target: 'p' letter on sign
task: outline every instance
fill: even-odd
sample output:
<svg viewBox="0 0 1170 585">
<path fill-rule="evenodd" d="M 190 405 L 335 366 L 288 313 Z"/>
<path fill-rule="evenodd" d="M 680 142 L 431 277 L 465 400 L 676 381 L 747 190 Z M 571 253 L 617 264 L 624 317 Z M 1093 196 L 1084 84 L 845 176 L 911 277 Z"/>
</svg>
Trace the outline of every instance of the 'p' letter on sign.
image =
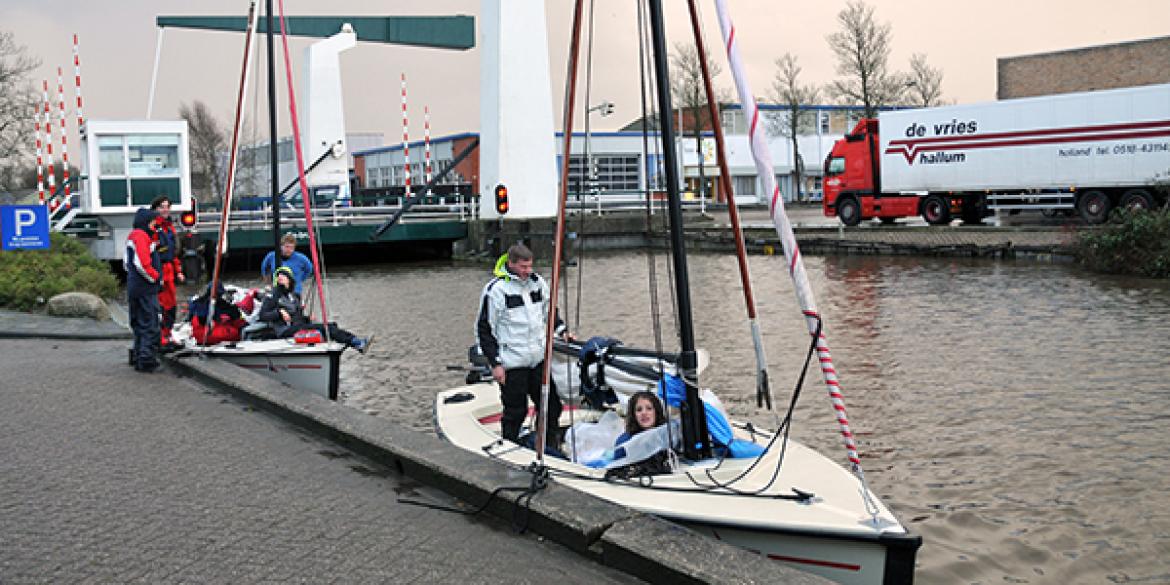
<svg viewBox="0 0 1170 585">
<path fill-rule="evenodd" d="M 0 238 L 3 250 L 34 249 L 46 249 L 50 247 L 48 209 L 42 205 L 9 205 L 0 207 Z"/>
</svg>

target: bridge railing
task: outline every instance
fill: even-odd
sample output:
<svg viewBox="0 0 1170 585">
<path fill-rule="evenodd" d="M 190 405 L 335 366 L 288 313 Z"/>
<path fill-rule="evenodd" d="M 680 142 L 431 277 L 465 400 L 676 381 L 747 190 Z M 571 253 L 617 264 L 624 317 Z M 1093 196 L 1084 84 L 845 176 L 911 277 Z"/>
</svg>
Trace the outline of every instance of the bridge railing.
<svg viewBox="0 0 1170 585">
<path fill-rule="evenodd" d="M 381 224 L 399 209 L 401 205 L 336 206 L 313 208 L 312 213 L 314 224 L 321 226 L 343 226 L 368 225 L 372 228 Z M 467 221 L 477 219 L 477 205 L 461 199 L 447 204 L 417 204 L 399 220 L 403 223 L 446 221 Z M 270 207 L 258 210 L 240 210 L 232 211 L 229 218 L 229 225 L 236 229 L 272 229 L 272 215 Z M 305 226 L 305 219 L 301 208 L 286 208 L 281 210 L 281 225 L 290 227 Z M 218 228 L 221 215 L 217 212 L 203 212 L 197 225 L 200 230 Z"/>
</svg>

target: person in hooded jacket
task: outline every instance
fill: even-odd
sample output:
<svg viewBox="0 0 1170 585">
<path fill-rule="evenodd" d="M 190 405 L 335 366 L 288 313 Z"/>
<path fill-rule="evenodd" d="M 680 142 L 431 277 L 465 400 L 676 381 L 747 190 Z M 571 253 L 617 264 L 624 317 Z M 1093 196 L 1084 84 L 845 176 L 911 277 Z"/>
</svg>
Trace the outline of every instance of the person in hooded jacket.
<svg viewBox="0 0 1170 585">
<path fill-rule="evenodd" d="M 161 195 L 151 201 L 151 207 L 158 215 L 158 251 L 162 267 L 159 297 L 161 313 L 161 344 L 164 351 L 174 346 L 171 334 L 177 315 L 177 299 L 176 282 L 181 283 L 186 280 L 182 271 L 181 260 L 178 254 L 178 239 L 170 214 L 171 202 L 167 196 Z"/>
<path fill-rule="evenodd" d="M 311 322 L 303 312 L 301 296 L 295 290 L 295 279 L 292 268 L 282 266 L 275 269 L 273 292 L 264 299 L 259 315 L 260 320 L 270 324 L 277 338 L 293 337 L 298 332 L 304 330 L 314 330 L 334 340 L 354 348 L 364 354 L 370 345 L 370 339 L 356 336 L 332 323 L 325 325 Z"/>
<path fill-rule="evenodd" d="M 161 261 L 157 250 L 158 238 L 156 231 L 157 212 L 143 208 L 137 210 L 133 223 L 133 229 L 128 236 L 123 258 L 123 264 L 127 277 L 128 312 L 134 340 L 130 363 L 140 372 L 152 372 L 159 367 L 157 352 L 160 336 L 159 296 L 161 277 Z"/>
<path fill-rule="evenodd" d="M 241 340 L 241 330 L 246 324 L 240 308 L 233 304 L 227 297 L 226 290 L 222 283 L 217 283 L 212 314 L 213 325 L 208 335 L 208 309 L 212 306 L 210 284 L 202 294 L 190 303 L 188 311 L 192 327 L 192 335 L 198 343 L 205 345 L 214 345 L 219 343 L 237 341 Z"/>
<path fill-rule="evenodd" d="M 493 379 L 499 384 L 502 404 L 501 434 L 504 439 L 519 443 L 520 430 L 527 413 L 528 399 L 538 406 L 541 398 L 547 318 L 550 298 L 548 284 L 532 270 L 533 254 L 527 246 L 517 243 L 498 261 L 494 272 L 495 278 L 484 287 L 475 324 L 479 350 L 490 363 Z M 563 407 L 551 378 L 547 415 L 546 445 L 559 449 L 559 434 L 557 426 Z M 554 333 L 568 340 L 574 339 L 557 315 Z"/>
</svg>

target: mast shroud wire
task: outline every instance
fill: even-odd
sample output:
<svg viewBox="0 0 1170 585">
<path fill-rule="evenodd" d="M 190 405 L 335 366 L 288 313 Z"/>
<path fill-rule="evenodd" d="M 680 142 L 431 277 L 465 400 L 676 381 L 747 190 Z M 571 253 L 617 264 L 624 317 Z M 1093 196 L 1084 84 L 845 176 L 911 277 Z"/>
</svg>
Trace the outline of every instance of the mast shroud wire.
<svg viewBox="0 0 1170 585">
<path fill-rule="evenodd" d="M 227 228 L 230 216 L 231 203 L 235 181 L 236 167 L 239 148 L 239 138 L 246 100 L 247 85 L 251 69 L 251 55 L 254 48 L 254 39 L 259 13 L 256 0 L 252 0 L 249 5 L 248 26 L 246 31 L 243 63 L 239 88 L 237 93 L 236 114 L 234 119 L 228 169 L 214 264 L 208 298 L 208 314 L 205 341 L 210 341 L 214 323 L 215 292 L 218 284 L 222 265 L 222 257 L 227 238 Z"/>
<path fill-rule="evenodd" d="M 300 187 L 302 192 L 304 214 L 309 234 L 314 274 L 326 339 L 329 341 L 329 316 L 327 309 L 321 274 L 320 256 L 318 252 L 318 242 L 312 218 L 311 197 L 305 175 L 305 167 L 295 97 L 287 37 L 287 31 L 283 0 L 278 0 L 278 5 L 282 46 L 289 99 L 290 118 Z"/>
<path fill-rule="evenodd" d="M 831 399 L 852 470 L 862 483 L 862 496 L 867 509 L 876 518 L 877 506 L 867 485 L 854 438 L 847 419 L 845 403 L 826 337 L 819 328 L 820 316 L 816 308 L 815 300 L 791 225 L 786 213 L 779 188 L 775 182 L 770 154 L 765 141 L 756 102 L 746 75 L 735 37 L 735 29 L 730 17 L 726 0 L 715 0 L 724 44 L 744 113 L 749 125 L 749 143 L 758 174 L 762 176 L 766 193 L 771 193 L 769 210 L 782 244 L 790 276 L 793 280 L 795 293 L 808 327 L 810 335 L 814 336 L 823 379 Z"/>
</svg>

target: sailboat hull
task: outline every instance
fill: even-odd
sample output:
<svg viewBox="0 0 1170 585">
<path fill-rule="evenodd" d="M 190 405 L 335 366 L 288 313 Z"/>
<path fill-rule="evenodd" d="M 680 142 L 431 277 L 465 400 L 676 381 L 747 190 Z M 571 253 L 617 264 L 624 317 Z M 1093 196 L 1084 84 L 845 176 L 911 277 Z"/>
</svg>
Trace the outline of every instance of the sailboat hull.
<svg viewBox="0 0 1170 585">
<path fill-rule="evenodd" d="M 749 470 L 755 459 L 726 460 L 721 464 L 711 460 L 683 465 L 681 471 L 653 477 L 653 488 L 604 479 L 604 471 L 553 457 L 544 458 L 555 481 L 587 493 L 683 524 L 705 534 L 758 553 L 770 559 L 847 584 L 880 585 L 912 583 L 915 554 L 922 540 L 908 532 L 875 496 L 871 499 L 873 514 L 867 511 L 860 482 L 850 473 L 818 453 L 794 441 L 788 441 L 778 474 L 780 451 L 777 443 Z M 494 382 L 462 386 L 438 394 L 434 415 L 438 434 L 458 447 L 516 465 L 526 465 L 535 459 L 535 452 L 499 440 L 499 392 Z M 560 424 L 589 417 L 589 412 L 567 408 Z M 737 437 L 766 443 L 770 436 L 737 428 Z M 730 490 L 701 488 L 734 481 L 734 489 L 741 492 L 763 491 L 761 495 L 733 494 Z M 794 489 L 814 494 L 810 500 L 802 501 L 774 497 L 794 495 Z"/>
<path fill-rule="evenodd" d="M 347 346 L 336 342 L 313 344 L 297 344 L 288 339 L 258 341 L 244 341 L 207 347 L 193 346 L 192 350 L 211 358 L 223 360 L 275 379 L 294 388 L 337 401 L 339 394 L 340 357 Z"/>
</svg>

